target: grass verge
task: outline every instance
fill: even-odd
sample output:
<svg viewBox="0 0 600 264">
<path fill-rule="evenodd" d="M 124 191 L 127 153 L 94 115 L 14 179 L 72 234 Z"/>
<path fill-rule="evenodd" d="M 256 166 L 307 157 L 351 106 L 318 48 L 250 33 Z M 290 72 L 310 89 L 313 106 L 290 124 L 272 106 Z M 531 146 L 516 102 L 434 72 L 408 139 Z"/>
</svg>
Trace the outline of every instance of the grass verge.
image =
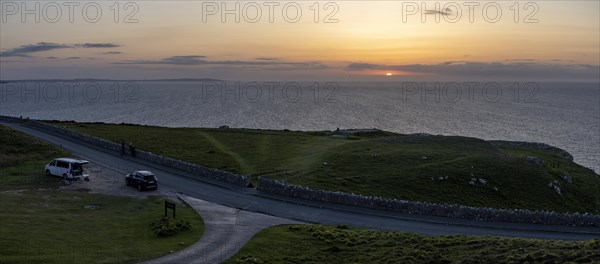
<svg viewBox="0 0 600 264">
<path fill-rule="evenodd" d="M 490 237 L 450 236 L 429 236 L 401 233 L 349 228 L 344 226 L 302 225 L 285 225 L 264 229 L 256 235 L 236 254 L 223 263 L 386 263 L 596 263 L 600 262 L 600 240 L 577 242 L 555 241 Z"/>
</svg>

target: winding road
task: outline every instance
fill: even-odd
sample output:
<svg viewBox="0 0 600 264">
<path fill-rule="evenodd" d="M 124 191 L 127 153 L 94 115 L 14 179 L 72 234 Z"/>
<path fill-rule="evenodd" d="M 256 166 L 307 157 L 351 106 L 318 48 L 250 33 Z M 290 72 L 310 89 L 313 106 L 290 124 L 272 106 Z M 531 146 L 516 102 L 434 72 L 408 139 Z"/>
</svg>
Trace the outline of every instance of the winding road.
<svg viewBox="0 0 600 264">
<path fill-rule="evenodd" d="M 446 235 L 455 234 L 485 236 L 495 236 L 567 240 L 584 240 L 600 238 L 600 228 L 592 227 L 574 227 L 498 222 L 486 222 L 470 220 L 418 215 L 401 214 L 393 212 L 322 203 L 267 194 L 252 188 L 245 188 L 207 179 L 200 180 L 185 172 L 162 166 L 127 156 L 121 156 L 86 143 L 70 139 L 63 136 L 15 123 L 8 123 L 0 122 L 1 124 L 59 146 L 77 156 L 98 164 L 123 172 L 138 170 L 151 170 L 160 177 L 161 185 L 177 191 L 190 197 L 199 199 L 244 211 L 260 213 L 301 222 L 325 224 L 342 224 L 357 227 L 415 233 L 429 235 Z"/>
</svg>

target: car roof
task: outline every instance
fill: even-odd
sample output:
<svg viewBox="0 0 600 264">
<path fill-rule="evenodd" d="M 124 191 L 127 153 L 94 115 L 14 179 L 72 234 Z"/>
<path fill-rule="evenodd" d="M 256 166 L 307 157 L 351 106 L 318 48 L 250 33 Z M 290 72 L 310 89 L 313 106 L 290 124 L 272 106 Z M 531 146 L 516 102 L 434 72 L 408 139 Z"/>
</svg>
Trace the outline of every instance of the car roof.
<svg viewBox="0 0 600 264">
<path fill-rule="evenodd" d="M 89 163 L 88 161 L 84 160 L 80 160 L 69 158 L 57 158 L 56 161 L 60 161 L 70 163 L 85 164 Z"/>
<path fill-rule="evenodd" d="M 135 173 L 145 176 L 155 175 L 151 172 L 149 171 L 148 171 L 135 171 Z"/>
</svg>

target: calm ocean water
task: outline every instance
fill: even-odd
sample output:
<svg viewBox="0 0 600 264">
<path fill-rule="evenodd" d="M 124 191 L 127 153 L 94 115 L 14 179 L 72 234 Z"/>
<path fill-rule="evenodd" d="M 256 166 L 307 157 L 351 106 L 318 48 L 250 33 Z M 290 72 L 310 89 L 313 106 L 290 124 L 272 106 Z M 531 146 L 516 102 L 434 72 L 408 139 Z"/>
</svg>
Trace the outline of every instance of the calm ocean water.
<svg viewBox="0 0 600 264">
<path fill-rule="evenodd" d="M 375 128 L 402 133 L 424 133 L 467 136 L 488 139 L 542 142 L 562 148 L 574 155 L 576 162 L 600 172 L 600 84 L 568 83 L 483 83 L 476 84 L 454 83 L 345 83 L 245 82 L 236 83 L 198 82 L 90 82 L 69 83 L 29 82 L 2 84 L 0 92 L 0 114 L 45 119 L 131 123 L 176 127 L 217 127 L 223 125 L 235 127 L 302 130 L 332 130 L 336 128 Z"/>
</svg>

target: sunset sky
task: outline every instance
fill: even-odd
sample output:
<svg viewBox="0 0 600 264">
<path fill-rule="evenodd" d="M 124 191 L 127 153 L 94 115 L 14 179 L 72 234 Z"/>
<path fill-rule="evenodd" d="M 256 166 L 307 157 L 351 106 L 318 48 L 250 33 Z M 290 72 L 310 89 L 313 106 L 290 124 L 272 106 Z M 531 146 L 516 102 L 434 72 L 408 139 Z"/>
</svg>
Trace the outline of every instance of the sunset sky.
<svg viewBox="0 0 600 264">
<path fill-rule="evenodd" d="M 390 78 L 423 79 L 563 80 L 600 81 L 600 1 L 538 1 L 526 8 L 522 1 L 517 9 L 512 1 L 499 1 L 484 12 L 483 6 L 489 2 L 477 2 L 470 23 L 469 8 L 463 2 L 337 1 L 325 8 L 327 2 L 319 2 L 318 24 L 314 20 L 316 7 L 313 1 L 297 1 L 298 5 L 288 6 L 286 18 L 282 9 L 287 2 L 273 2 L 273 23 L 269 22 L 269 6 L 262 2 L 239 2 L 240 22 L 236 23 L 234 14 L 227 14 L 223 23 L 220 10 L 208 9 L 226 3 L 228 9 L 235 9 L 235 2 L 165 1 L 136 1 L 137 12 L 128 23 L 123 23 L 134 7 L 125 8 L 125 2 L 120 2 L 117 18 L 119 22 L 115 24 L 114 1 L 97 2 L 103 15 L 94 23 L 86 21 L 82 14 L 84 2 L 74 8 L 73 23 L 69 22 L 69 7 L 58 1 L 63 14 L 56 19 L 56 6 L 43 6 L 49 2 L 40 2 L 40 21 L 36 23 L 34 14 L 23 15 L 26 21 L 22 22 L 22 1 L 13 6 L 2 0 L 0 79 L 75 78 L 147 79 L 160 78 L 216 78 L 232 80 L 373 80 Z M 286 20 L 293 20 L 299 6 L 302 14 L 295 23 Z M 487 20 L 494 20 L 498 6 L 502 13 L 495 23 Z M 256 5 L 261 8 L 262 16 L 256 18 Z M 411 9 L 410 3 L 414 3 L 420 10 Z M 34 9 L 34 2 L 30 1 L 27 8 Z M 88 14 L 95 15 L 93 8 L 88 8 Z M 323 22 L 334 11 L 329 23 Z M 520 12 L 515 22 L 515 9 Z"/>
</svg>

